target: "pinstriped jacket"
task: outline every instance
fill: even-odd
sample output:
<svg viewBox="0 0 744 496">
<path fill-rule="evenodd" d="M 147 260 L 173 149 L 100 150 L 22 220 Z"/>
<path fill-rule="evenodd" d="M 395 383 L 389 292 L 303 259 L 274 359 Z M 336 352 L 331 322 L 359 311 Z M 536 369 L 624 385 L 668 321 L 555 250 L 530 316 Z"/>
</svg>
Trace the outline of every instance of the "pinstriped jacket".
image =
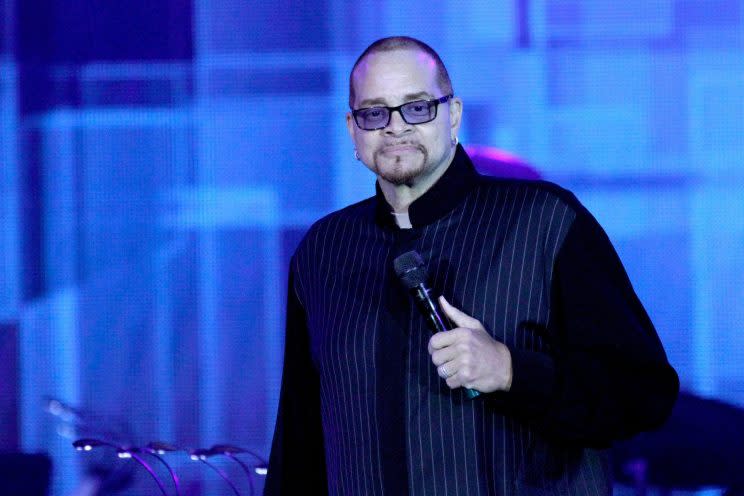
<svg viewBox="0 0 744 496">
<path fill-rule="evenodd" d="M 265 494 L 468 496 L 505 495 L 610 495 L 611 487 L 606 451 L 611 442 L 660 425 L 667 417 L 678 393 L 678 379 L 609 239 L 590 213 L 567 191 L 547 182 L 503 180 L 478 176 L 461 146 L 441 180 L 408 208 L 413 229 L 399 230 L 379 188 L 375 196 L 327 216 L 313 225 L 294 254 L 290 268 L 285 355 L 281 395 Z M 431 286 L 456 306 L 481 321 L 491 335 L 509 347 L 513 364 L 512 389 L 467 400 L 462 390 L 452 390 L 439 378 L 426 349 L 431 332 L 392 271 L 392 259 L 414 248 L 427 260 Z"/>
</svg>

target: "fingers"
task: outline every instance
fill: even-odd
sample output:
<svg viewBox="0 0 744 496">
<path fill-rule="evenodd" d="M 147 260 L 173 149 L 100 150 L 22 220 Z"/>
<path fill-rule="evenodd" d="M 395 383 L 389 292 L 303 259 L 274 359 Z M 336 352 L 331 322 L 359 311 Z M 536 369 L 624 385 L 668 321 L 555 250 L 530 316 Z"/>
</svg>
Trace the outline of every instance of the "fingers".
<svg viewBox="0 0 744 496">
<path fill-rule="evenodd" d="M 437 371 L 439 376 L 444 379 L 447 385 L 451 389 L 456 389 L 462 387 L 472 389 L 476 383 L 476 377 L 473 376 L 474 371 L 473 367 L 457 359 L 437 367 Z M 447 375 L 446 377 L 441 374 L 441 368 L 444 368 Z"/>
<path fill-rule="evenodd" d="M 456 347 L 450 346 L 440 349 L 434 350 L 431 354 L 431 358 L 432 362 L 435 366 L 439 366 L 455 359 L 458 355 L 458 351 Z"/>
<path fill-rule="evenodd" d="M 459 376 L 461 375 L 456 361 L 451 361 L 437 367 L 437 373 L 440 378 L 444 379 L 447 384 L 451 389 L 455 389 L 462 386 L 462 382 L 463 378 Z"/>
<path fill-rule="evenodd" d="M 438 299 L 443 311 L 455 326 L 453 330 L 433 334 L 429 340 L 428 349 L 431 356 L 432 363 L 436 368 L 437 374 L 446 381 L 447 386 L 452 389 L 461 387 L 472 388 L 478 385 L 495 390 L 489 386 L 489 382 L 494 360 L 488 356 L 492 339 L 479 320 L 454 307 L 443 296 Z"/>
<path fill-rule="evenodd" d="M 456 352 L 452 354 L 453 348 L 436 351 L 432 358 L 432 363 L 436 366 L 436 370 L 439 377 L 445 380 L 448 386 L 452 389 L 458 388 L 470 383 L 473 379 L 472 374 L 474 370 L 469 358 L 461 356 Z"/>
<path fill-rule="evenodd" d="M 463 371 L 461 366 L 455 361 L 451 361 L 437 367 L 437 373 L 440 378 L 444 379 L 447 385 L 451 389 L 455 389 L 461 387 L 463 387 L 468 379 Z"/>
<path fill-rule="evenodd" d="M 464 385 L 459 373 L 454 373 L 456 374 L 452 374 L 449 378 L 445 379 L 445 381 L 447 385 L 450 389 L 456 389 L 464 386 Z"/>
<path fill-rule="evenodd" d="M 453 331 L 439 332 L 432 335 L 429 341 L 428 349 L 430 354 L 437 350 L 450 346 L 456 342 L 461 338 L 464 330 L 451 330 Z"/>
<path fill-rule="evenodd" d="M 443 296 L 439 297 L 440 306 L 451 321 L 458 327 L 477 329 L 482 328 L 482 324 L 477 320 L 451 305 Z"/>
<path fill-rule="evenodd" d="M 453 364 L 449 363 L 450 364 L 444 364 L 437 367 L 437 372 L 439 376 L 443 379 L 448 379 L 455 374 L 455 371 L 451 369 L 453 369 Z"/>
</svg>

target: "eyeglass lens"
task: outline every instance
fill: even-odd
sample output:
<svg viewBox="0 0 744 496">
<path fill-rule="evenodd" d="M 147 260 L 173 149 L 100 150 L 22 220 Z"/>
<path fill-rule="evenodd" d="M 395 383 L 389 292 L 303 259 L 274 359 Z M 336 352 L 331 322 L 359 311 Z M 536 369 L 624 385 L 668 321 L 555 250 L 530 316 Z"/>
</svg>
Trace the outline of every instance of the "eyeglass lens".
<svg viewBox="0 0 744 496">
<path fill-rule="evenodd" d="M 373 107 L 357 110 L 353 112 L 356 123 L 361 129 L 370 130 L 382 129 L 388 125 L 393 111 L 398 110 L 406 123 L 411 124 L 420 124 L 432 121 L 436 118 L 438 106 L 440 99 L 428 100 L 430 101 L 422 100 L 409 102 L 398 107 Z"/>
</svg>

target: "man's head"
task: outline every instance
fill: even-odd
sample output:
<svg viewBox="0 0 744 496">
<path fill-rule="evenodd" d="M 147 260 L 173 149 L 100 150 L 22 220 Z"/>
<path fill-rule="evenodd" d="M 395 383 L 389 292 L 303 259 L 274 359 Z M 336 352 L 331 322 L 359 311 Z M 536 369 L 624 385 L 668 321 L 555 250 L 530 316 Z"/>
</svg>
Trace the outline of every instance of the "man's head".
<svg viewBox="0 0 744 496">
<path fill-rule="evenodd" d="M 453 87 L 447 69 L 438 54 L 427 44 L 417 39 L 405 36 L 398 36 L 379 39 L 368 46 L 357 59 L 351 71 L 349 81 L 349 105 L 351 109 L 355 108 L 355 90 L 353 78 L 355 72 L 360 63 L 367 55 L 404 49 L 419 51 L 429 55 L 436 65 L 436 77 L 443 94 L 453 94 Z"/>
<path fill-rule="evenodd" d="M 376 41 L 365 50 L 355 64 L 350 76 L 350 105 L 352 112 L 347 113 L 347 126 L 361 161 L 383 180 L 395 185 L 412 185 L 439 177 L 452 160 L 461 115 L 462 105 L 459 98 L 444 99 L 452 93 L 452 86 L 446 70 L 438 55 L 428 45 L 409 37 L 393 37 Z M 373 111 L 371 117 L 383 117 L 378 123 L 364 121 L 358 110 L 372 107 L 381 107 L 380 112 Z M 415 101 L 424 101 L 420 104 L 390 112 L 386 107 L 395 107 Z M 389 120 L 385 126 L 385 119 L 389 113 Z M 422 122 L 433 116 L 433 120 Z"/>
</svg>

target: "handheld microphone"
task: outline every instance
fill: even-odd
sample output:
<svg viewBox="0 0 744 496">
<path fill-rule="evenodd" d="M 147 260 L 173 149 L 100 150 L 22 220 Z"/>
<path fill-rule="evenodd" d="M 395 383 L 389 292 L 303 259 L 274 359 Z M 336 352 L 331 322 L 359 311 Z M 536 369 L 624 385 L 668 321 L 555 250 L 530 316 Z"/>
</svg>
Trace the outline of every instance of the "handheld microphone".
<svg viewBox="0 0 744 496">
<path fill-rule="evenodd" d="M 429 327 L 433 332 L 441 332 L 450 330 L 440 315 L 438 308 L 435 302 L 431 297 L 431 291 L 427 285 L 428 276 L 423 259 L 417 251 L 413 250 L 402 254 L 394 259 L 394 267 L 396 274 L 411 294 L 419 310 L 426 320 Z M 466 395 L 470 400 L 480 395 L 480 392 L 470 389 L 466 389 Z"/>
</svg>

